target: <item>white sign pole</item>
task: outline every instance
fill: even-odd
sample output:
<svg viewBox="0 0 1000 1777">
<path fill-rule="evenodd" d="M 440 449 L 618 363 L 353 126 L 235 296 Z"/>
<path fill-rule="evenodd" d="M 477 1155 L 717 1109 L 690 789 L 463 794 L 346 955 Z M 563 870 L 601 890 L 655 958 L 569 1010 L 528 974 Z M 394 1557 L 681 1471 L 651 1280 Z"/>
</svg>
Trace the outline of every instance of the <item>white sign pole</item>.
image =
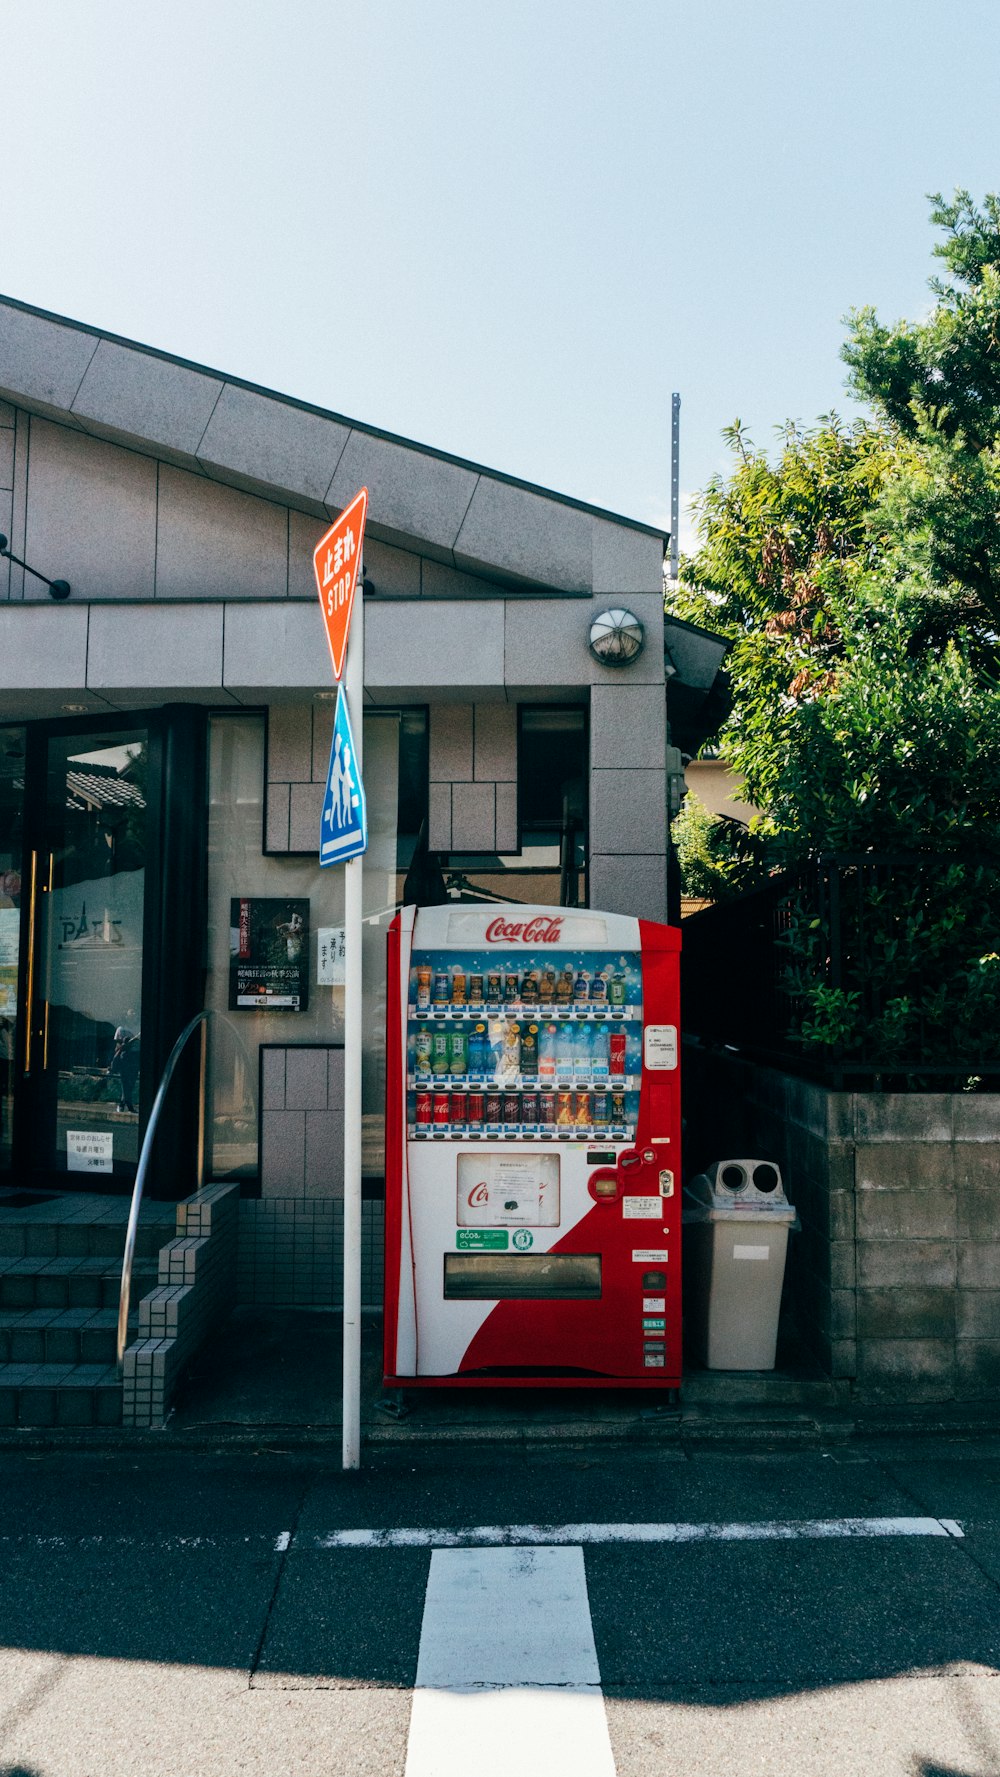
<svg viewBox="0 0 1000 1777">
<path fill-rule="evenodd" d="M 344 1138 L 342 1467 L 346 1471 L 360 1468 L 362 1169 L 362 856 L 353 857 L 345 864 L 345 1073 Z M 352 720 L 356 756 L 352 764 L 356 780 L 361 781 L 363 742 L 364 686 L 364 604 L 363 567 L 360 560 L 344 678 Z"/>
</svg>

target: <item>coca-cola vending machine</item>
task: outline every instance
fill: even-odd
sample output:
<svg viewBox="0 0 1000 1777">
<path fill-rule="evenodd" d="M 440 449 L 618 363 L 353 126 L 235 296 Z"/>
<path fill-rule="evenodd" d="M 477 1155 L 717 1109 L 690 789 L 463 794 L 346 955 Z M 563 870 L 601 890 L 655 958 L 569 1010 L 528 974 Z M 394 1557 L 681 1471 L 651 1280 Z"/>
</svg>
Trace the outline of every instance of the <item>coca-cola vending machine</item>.
<svg viewBox="0 0 1000 1777">
<path fill-rule="evenodd" d="M 387 1386 L 456 1385 L 677 1388 L 680 1378 L 680 1219 L 679 932 L 673 928 L 596 910 L 457 904 L 401 911 L 390 928 L 387 1039 L 385 1381 Z"/>
</svg>

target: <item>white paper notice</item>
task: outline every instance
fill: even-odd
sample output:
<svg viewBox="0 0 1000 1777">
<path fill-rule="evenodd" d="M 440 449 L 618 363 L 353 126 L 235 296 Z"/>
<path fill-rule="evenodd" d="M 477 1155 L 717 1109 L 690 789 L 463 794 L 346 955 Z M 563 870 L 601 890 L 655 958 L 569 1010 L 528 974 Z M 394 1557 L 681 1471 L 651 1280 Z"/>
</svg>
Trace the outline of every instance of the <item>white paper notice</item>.
<svg viewBox="0 0 1000 1777">
<path fill-rule="evenodd" d="M 663 1213 L 660 1197 L 644 1196 L 623 1196 L 623 1219 L 659 1219 Z"/>
<path fill-rule="evenodd" d="M 317 986 L 344 986 L 346 982 L 346 958 L 345 929 L 341 927 L 319 927 L 317 931 Z"/>
<path fill-rule="evenodd" d="M 77 1171 L 110 1173 L 113 1169 L 113 1132 L 103 1133 L 66 1131 L 67 1171 Z"/>
<path fill-rule="evenodd" d="M 678 1062 L 677 1028 L 672 1025 L 651 1025 L 645 1027 L 644 1038 L 644 1061 L 647 1068 L 655 1070 L 671 1070 L 677 1068 Z"/>
<path fill-rule="evenodd" d="M 459 1154 L 457 1172 L 457 1225 L 463 1227 L 555 1226 L 559 1224 L 559 1189 L 560 1155 L 544 1154 L 528 1157 L 491 1154 Z"/>
<path fill-rule="evenodd" d="M 735 1244 L 733 1248 L 733 1260 L 760 1261 L 766 1261 L 769 1257 L 769 1246 L 763 1246 Z"/>
<path fill-rule="evenodd" d="M 637 1263 L 650 1264 L 662 1264 L 668 1262 L 668 1249 L 632 1249 L 632 1261 Z"/>
</svg>

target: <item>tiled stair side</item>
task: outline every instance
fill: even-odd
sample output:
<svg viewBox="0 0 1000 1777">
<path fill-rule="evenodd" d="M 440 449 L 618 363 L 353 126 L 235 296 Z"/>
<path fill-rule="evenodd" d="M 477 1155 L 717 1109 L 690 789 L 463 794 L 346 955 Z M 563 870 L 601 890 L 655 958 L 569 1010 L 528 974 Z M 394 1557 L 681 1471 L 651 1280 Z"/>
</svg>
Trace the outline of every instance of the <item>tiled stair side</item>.
<svg viewBox="0 0 1000 1777">
<path fill-rule="evenodd" d="M 222 1184 L 209 1186 L 177 1206 L 177 1236 L 160 1248 L 157 1286 L 140 1299 L 137 1339 L 126 1349 L 124 1366 L 123 1425 L 149 1429 L 163 1425 L 180 1374 L 214 1326 L 228 1314 L 235 1303 L 239 1186 Z"/>
</svg>

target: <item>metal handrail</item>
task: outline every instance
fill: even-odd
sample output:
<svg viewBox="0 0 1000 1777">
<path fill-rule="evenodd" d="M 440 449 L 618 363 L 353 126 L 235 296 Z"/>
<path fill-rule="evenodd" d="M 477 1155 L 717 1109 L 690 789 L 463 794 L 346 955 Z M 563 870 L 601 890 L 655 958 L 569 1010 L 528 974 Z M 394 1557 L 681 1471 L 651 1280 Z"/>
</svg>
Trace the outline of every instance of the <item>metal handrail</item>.
<svg viewBox="0 0 1000 1777">
<path fill-rule="evenodd" d="M 205 1009 L 194 1016 L 178 1036 L 167 1059 L 154 1100 L 139 1156 L 126 1233 L 122 1268 L 117 1329 L 117 1363 L 119 1376 L 123 1373 L 123 1362 L 127 1339 L 133 1263 L 142 1201 L 153 1144 L 160 1116 L 175 1069 L 189 1038 L 198 1027 L 202 1025 L 199 1105 L 197 1188 L 201 1189 L 204 1182 L 205 1158 L 205 1088 L 207 1023 L 211 1018 L 220 1018 L 231 1031 L 248 1062 L 249 1057 L 236 1029 L 224 1015 L 212 1009 Z"/>
</svg>

